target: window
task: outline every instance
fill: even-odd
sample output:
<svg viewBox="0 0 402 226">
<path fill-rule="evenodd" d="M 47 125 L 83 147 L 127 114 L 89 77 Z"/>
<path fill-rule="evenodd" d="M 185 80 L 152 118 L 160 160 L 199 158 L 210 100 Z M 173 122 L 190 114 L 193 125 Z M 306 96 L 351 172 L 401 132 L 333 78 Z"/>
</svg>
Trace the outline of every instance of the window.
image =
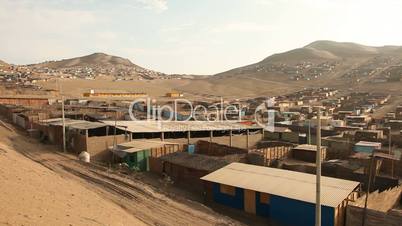
<svg viewBox="0 0 402 226">
<path fill-rule="evenodd" d="M 220 191 L 221 193 L 233 196 L 235 196 L 235 187 L 227 185 L 221 184 L 220 185 Z"/>
<path fill-rule="evenodd" d="M 260 193 L 260 203 L 265 204 L 269 204 L 270 202 L 270 195 L 266 193 Z"/>
</svg>

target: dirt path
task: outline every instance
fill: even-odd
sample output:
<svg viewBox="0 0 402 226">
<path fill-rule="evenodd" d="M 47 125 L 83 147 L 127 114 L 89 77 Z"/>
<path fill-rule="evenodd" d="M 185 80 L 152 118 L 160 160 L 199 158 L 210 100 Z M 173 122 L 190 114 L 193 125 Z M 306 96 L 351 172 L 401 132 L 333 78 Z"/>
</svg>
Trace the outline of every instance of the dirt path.
<svg viewBox="0 0 402 226">
<path fill-rule="evenodd" d="M 150 225 L 239 225 L 240 223 L 227 217 L 218 214 L 201 204 L 181 197 L 181 198 L 174 199 L 163 193 L 157 188 L 143 182 L 134 176 L 129 176 L 110 171 L 106 168 L 90 164 L 84 164 L 76 160 L 74 156 L 66 154 L 55 152 L 54 147 L 40 144 L 35 141 L 20 134 L 11 132 L 0 126 L 0 143 L 7 152 L 0 155 L 6 155 L 13 154 L 16 162 L 22 159 L 25 163 L 27 160 L 36 162 L 35 168 L 40 168 L 48 174 L 62 178 L 57 189 L 50 191 L 56 193 L 63 189 L 63 184 L 65 181 L 73 184 L 82 189 L 78 193 L 86 194 L 89 190 L 91 194 L 97 195 L 99 200 L 88 200 L 88 202 L 105 203 L 115 208 L 123 213 L 116 213 L 114 218 L 120 219 L 112 223 L 103 219 L 103 217 L 96 214 L 90 218 L 91 222 L 84 223 L 74 222 L 79 225 L 138 225 L 144 223 Z M 125 222 L 121 219 L 125 219 L 129 218 L 124 214 L 137 221 Z M 8 221 L 0 216 L 0 224 Z M 5 166 L 0 172 L 1 176 L 3 170 L 12 170 Z M 45 206 L 53 200 L 48 200 L 42 204 Z M 79 205 L 84 206 L 90 204 L 86 203 L 76 204 L 73 205 Z M 43 183 L 53 183 L 50 181 L 46 182 L 42 180 Z M 35 196 L 35 191 L 29 191 Z M 19 221 L 10 221 L 14 224 Z M 25 167 L 22 162 L 20 167 Z M 36 173 L 36 169 L 31 172 Z"/>
</svg>

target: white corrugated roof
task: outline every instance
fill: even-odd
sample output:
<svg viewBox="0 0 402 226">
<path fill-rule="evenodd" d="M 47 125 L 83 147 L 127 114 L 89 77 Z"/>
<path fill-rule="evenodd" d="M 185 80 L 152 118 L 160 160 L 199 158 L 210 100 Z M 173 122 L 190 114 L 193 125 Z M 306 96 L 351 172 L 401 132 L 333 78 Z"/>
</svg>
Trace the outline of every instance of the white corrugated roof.
<svg viewBox="0 0 402 226">
<path fill-rule="evenodd" d="M 120 151 L 132 153 L 144 150 L 155 148 L 163 147 L 166 145 L 177 145 L 177 143 L 173 143 L 169 142 L 152 140 L 146 140 L 142 139 L 140 140 L 134 140 L 129 142 L 123 143 L 117 145 Z"/>
<path fill-rule="evenodd" d="M 94 122 L 82 120 L 77 120 L 66 118 L 65 119 L 65 126 L 68 128 L 81 129 L 79 130 L 94 129 L 104 127 L 106 126 L 106 124 L 99 122 Z M 50 125 L 55 126 L 61 126 L 63 125 L 62 118 L 56 118 L 52 119 L 42 120 L 41 123 Z"/>
<path fill-rule="evenodd" d="M 163 147 L 166 145 L 177 145 L 177 143 L 173 143 L 169 142 L 152 140 L 142 139 L 139 140 L 134 140 L 129 142 L 118 144 L 116 149 L 112 147 L 114 146 L 109 147 L 109 150 L 113 152 L 122 157 L 123 157 L 128 153 L 135 153 L 140 151 L 147 150 L 154 148 L 158 148 Z"/>
<path fill-rule="evenodd" d="M 364 146 L 377 147 L 381 147 L 382 144 L 378 142 L 361 141 L 360 141 L 354 145 L 359 146 Z"/>
<path fill-rule="evenodd" d="M 293 148 L 295 150 L 300 150 L 309 151 L 316 152 L 317 150 L 317 146 L 315 145 L 306 144 L 302 144 L 300 145 L 299 145 Z M 326 149 L 326 146 L 321 146 L 321 150 Z"/>
<path fill-rule="evenodd" d="M 201 178 L 203 180 L 232 186 L 270 194 L 311 203 L 315 203 L 316 191 L 316 175 L 273 168 L 252 165 L 240 163 L 233 163 L 220 169 Z M 359 185 L 359 182 L 321 176 L 321 202 L 323 206 L 336 207 Z"/>
<path fill-rule="evenodd" d="M 129 131 L 133 133 L 145 133 L 168 132 L 175 132 L 198 131 L 217 131 L 221 130 L 256 129 L 261 129 L 257 126 L 251 126 L 239 123 L 235 121 L 117 121 L 116 123 L 118 128 L 120 129 Z M 111 126 L 115 126 L 115 121 L 102 121 L 102 122 Z"/>
</svg>

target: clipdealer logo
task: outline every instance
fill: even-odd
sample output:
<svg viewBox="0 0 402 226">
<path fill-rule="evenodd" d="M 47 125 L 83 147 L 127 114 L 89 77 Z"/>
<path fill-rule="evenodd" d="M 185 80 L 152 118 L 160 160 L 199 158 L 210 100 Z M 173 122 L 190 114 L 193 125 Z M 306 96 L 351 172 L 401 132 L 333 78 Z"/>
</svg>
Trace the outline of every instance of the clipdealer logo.
<svg viewBox="0 0 402 226">
<path fill-rule="evenodd" d="M 275 115 L 276 111 L 272 108 L 274 107 L 276 102 L 274 97 L 268 99 L 257 107 L 254 113 L 254 119 L 257 124 L 265 130 L 270 132 L 274 132 L 275 128 Z M 267 117 L 266 121 L 265 119 L 265 114 Z"/>
<path fill-rule="evenodd" d="M 200 105 L 195 105 L 190 101 L 186 99 L 175 99 L 173 102 L 173 107 L 171 104 L 161 105 L 157 105 L 156 101 L 149 98 L 140 98 L 131 102 L 128 111 L 131 121 L 151 121 L 156 122 L 160 127 L 162 122 L 171 121 L 206 121 L 210 122 L 214 121 L 217 122 L 222 121 L 241 122 L 246 110 L 237 104 L 232 104 L 225 106 L 222 100 L 218 107 L 216 103 L 208 106 Z M 268 99 L 256 107 L 254 114 L 254 120 L 256 124 L 268 131 L 274 131 L 275 117 L 275 110 L 271 109 L 275 106 L 275 98 L 268 98 Z M 176 109 L 179 104 L 187 106 L 187 114 L 184 116 L 178 113 Z M 146 118 L 138 119 L 134 113 L 135 110 L 146 113 Z"/>
</svg>

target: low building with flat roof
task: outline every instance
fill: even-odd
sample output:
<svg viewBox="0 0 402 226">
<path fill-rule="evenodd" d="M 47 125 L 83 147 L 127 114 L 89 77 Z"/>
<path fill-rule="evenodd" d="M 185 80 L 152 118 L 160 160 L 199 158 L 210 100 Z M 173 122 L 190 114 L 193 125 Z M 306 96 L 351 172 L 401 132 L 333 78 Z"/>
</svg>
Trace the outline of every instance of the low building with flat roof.
<svg viewBox="0 0 402 226">
<path fill-rule="evenodd" d="M 207 197 L 218 203 L 238 209 L 243 210 L 249 213 L 267 217 L 273 222 L 283 225 L 288 225 L 309 226 L 314 225 L 315 217 L 316 175 L 285 170 L 238 163 L 232 163 L 201 178 L 205 183 Z M 322 225 L 331 226 L 344 225 L 345 217 L 345 210 L 347 203 L 356 199 L 358 194 L 359 182 L 322 176 L 321 182 Z"/>
<path fill-rule="evenodd" d="M 293 148 L 291 152 L 291 157 L 295 159 L 307 162 L 316 163 L 317 147 L 316 145 L 302 144 Z M 326 158 L 326 151 L 328 149 L 324 146 L 322 146 L 321 149 L 321 161 L 324 161 Z"/>
<path fill-rule="evenodd" d="M 357 143 L 356 142 L 354 149 L 355 152 L 358 152 L 371 153 L 375 150 L 377 150 L 381 149 L 382 145 L 382 144 L 378 142 L 361 141 Z"/>
</svg>

